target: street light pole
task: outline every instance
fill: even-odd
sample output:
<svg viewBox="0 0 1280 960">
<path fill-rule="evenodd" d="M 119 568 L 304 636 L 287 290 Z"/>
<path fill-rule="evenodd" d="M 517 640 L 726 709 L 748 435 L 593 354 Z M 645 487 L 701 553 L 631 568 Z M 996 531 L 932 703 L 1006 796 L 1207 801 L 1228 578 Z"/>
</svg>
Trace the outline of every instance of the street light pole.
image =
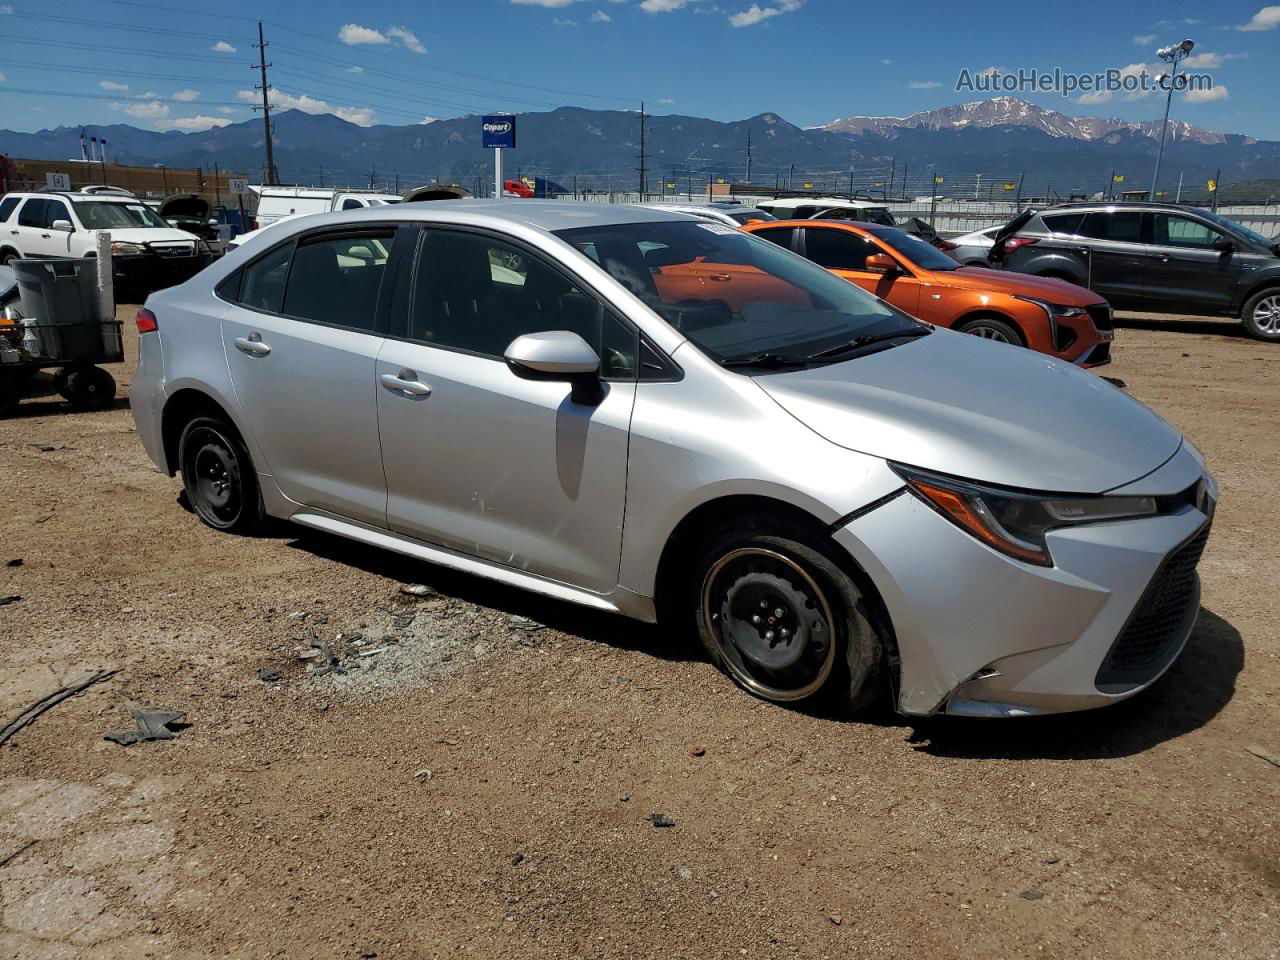
<svg viewBox="0 0 1280 960">
<path fill-rule="evenodd" d="M 1179 44 L 1167 46 L 1157 51 L 1159 58 L 1172 64 L 1172 69 L 1170 74 L 1161 134 L 1149 195 L 1149 201 L 1155 201 L 1159 173 L 1166 137 L 1172 96 L 1176 83 L 1177 63 L 1189 55 L 1195 44 L 1191 39 L 1185 39 Z"/>
</svg>

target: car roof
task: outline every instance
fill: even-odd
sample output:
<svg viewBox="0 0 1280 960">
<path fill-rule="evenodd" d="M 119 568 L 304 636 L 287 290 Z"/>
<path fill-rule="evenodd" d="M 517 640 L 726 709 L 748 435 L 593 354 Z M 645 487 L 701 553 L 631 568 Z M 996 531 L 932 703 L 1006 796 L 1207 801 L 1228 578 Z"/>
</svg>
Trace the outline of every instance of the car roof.
<svg viewBox="0 0 1280 960">
<path fill-rule="evenodd" d="M 144 201 L 134 196 L 125 196 L 117 194 L 105 194 L 83 193 L 71 191 L 13 191 L 2 195 L 6 197 L 35 198 L 59 198 L 70 201 L 110 202 L 115 203 L 140 203 Z"/>
<path fill-rule="evenodd" d="M 852 209 L 863 209 L 873 207 L 877 208 L 887 206 L 884 202 L 872 200 L 852 200 L 843 198 L 803 196 L 799 197 L 788 197 L 762 201 L 760 205 L 767 204 L 804 205 L 812 204 L 831 208 L 840 207 Z"/>
<path fill-rule="evenodd" d="M 1038 211 L 1041 214 L 1062 210 L 1085 210 L 1118 208 L 1129 209 L 1143 209 L 1148 208 L 1180 210 L 1186 212 L 1202 212 L 1206 209 L 1192 204 L 1163 201 L 1157 201 L 1135 200 L 1131 201 L 1117 200 L 1087 200 L 1066 202 L 1045 207 Z"/>
<path fill-rule="evenodd" d="M 375 207 L 290 218 L 289 223 L 308 224 L 357 222 L 365 219 L 385 221 L 389 217 L 399 220 L 433 220 L 460 223 L 490 224 L 496 221 L 516 222 L 550 232 L 581 227 L 695 219 L 690 215 L 673 210 L 668 212 L 633 204 L 611 204 L 586 202 L 511 198 L 496 199 L 463 198 L 459 199 L 402 203 L 391 208 Z"/>
</svg>

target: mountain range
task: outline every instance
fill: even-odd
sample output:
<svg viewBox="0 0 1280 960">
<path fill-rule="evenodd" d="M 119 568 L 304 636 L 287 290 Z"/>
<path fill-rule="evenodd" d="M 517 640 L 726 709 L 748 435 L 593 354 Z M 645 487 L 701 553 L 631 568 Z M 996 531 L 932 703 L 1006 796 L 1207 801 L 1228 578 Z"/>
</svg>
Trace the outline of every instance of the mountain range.
<svg viewBox="0 0 1280 960">
<path fill-rule="evenodd" d="M 1159 139 L 1159 123 L 1071 116 L 1012 97 L 997 97 L 898 118 L 855 116 L 804 129 L 771 112 L 731 123 L 675 114 L 648 117 L 646 128 L 646 175 L 652 190 L 662 182 L 705 184 L 707 179 L 746 180 L 748 137 L 751 145 L 751 178 L 757 185 L 815 180 L 815 190 L 843 186 L 851 169 L 862 180 L 910 170 L 914 184 L 943 174 L 948 184 L 977 175 L 1007 179 L 1025 176 L 1027 191 L 1098 190 L 1118 171 L 1142 186 L 1149 175 Z M 313 115 L 293 110 L 273 113 L 274 152 L 280 179 L 285 182 L 367 185 L 373 177 L 385 188 L 396 178 L 402 187 L 435 180 L 470 183 L 491 173 L 491 153 L 481 147 L 480 118 L 472 116 L 412 125 L 357 126 L 330 114 Z M 637 112 L 565 108 L 517 115 L 518 145 L 504 160 L 509 175 L 538 174 L 570 186 L 575 177 L 582 188 L 631 190 L 638 181 L 640 125 Z M 245 172 L 256 181 L 263 170 L 264 134 L 260 118 L 198 132 L 150 131 L 123 124 L 85 127 L 87 134 L 107 139 L 111 161 L 131 164 L 213 168 Z M 1163 168 L 1171 186 L 1181 175 L 1197 185 L 1220 171 L 1224 184 L 1280 176 L 1280 143 L 1205 130 L 1183 122 L 1171 123 Z M 0 130 L 0 151 L 21 159 L 79 158 L 81 127 L 63 127 L 29 133 Z"/>
</svg>

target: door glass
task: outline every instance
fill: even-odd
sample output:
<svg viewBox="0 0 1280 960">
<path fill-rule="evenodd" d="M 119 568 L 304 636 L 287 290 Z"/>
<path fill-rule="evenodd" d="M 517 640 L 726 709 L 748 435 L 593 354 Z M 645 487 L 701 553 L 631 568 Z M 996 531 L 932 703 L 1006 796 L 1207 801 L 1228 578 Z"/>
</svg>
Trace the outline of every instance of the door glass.
<svg viewBox="0 0 1280 960">
<path fill-rule="evenodd" d="M 394 234 L 392 229 L 382 231 L 326 237 L 298 244 L 293 255 L 282 311 L 286 315 L 317 322 L 372 332 L 376 326 L 378 296 Z"/>
<path fill-rule="evenodd" d="M 58 220 L 65 220 L 72 223 L 69 212 L 65 204 L 56 200 L 50 199 L 46 201 L 45 227 L 51 227 L 54 222 Z"/>
<path fill-rule="evenodd" d="M 786 249 L 791 249 L 794 229 L 788 227 L 763 230 L 756 232 L 756 235 L 772 242 Z"/>
<path fill-rule="evenodd" d="M 858 235 L 837 229 L 805 228 L 805 256 L 822 267 L 833 269 L 865 271 L 867 257 L 881 252 L 875 245 Z"/>
<path fill-rule="evenodd" d="M 1081 234 L 1092 239 L 1137 243 L 1141 241 L 1141 223 L 1142 213 L 1133 211 L 1120 211 L 1116 212 L 1096 212 L 1089 215 Z"/>
<path fill-rule="evenodd" d="M 1069 213 L 1065 214 L 1047 215 L 1043 217 L 1044 223 L 1052 233 L 1070 235 L 1078 234 L 1085 217 L 1085 213 Z"/>
<path fill-rule="evenodd" d="M 1159 213 L 1154 215 L 1154 243 L 1160 245 L 1206 249 L 1212 248 L 1216 242 L 1224 236 L 1204 223 L 1181 216 Z"/>
<path fill-rule="evenodd" d="M 20 212 L 18 222 L 20 226 L 37 227 L 45 227 L 45 217 L 48 201 L 42 198 L 27 199 Z"/>
<path fill-rule="evenodd" d="M 293 243 L 287 243 L 260 258 L 245 268 L 239 303 L 247 307 L 275 313 L 280 313 L 293 247 Z"/>
<path fill-rule="evenodd" d="M 358 199 L 352 198 L 347 198 L 342 205 L 342 210 L 347 210 L 360 208 L 364 206 Z"/>
<path fill-rule="evenodd" d="M 601 344 L 597 302 L 554 267 L 516 247 L 498 239 L 459 232 L 427 230 L 420 245 L 411 301 L 410 339 L 501 359 L 513 339 L 528 333 L 563 330 L 576 333 L 598 350 Z"/>
<path fill-rule="evenodd" d="M 16 197 L 6 197 L 0 200 L 0 222 L 7 221 L 10 215 L 20 202 L 20 198 Z"/>
</svg>

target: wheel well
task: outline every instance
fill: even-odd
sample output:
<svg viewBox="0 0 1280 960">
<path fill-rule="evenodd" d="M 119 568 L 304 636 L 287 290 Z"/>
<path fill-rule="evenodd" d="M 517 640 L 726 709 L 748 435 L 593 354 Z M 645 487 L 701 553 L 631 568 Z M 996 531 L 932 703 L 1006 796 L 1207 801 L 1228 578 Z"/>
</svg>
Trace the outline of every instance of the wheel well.
<svg viewBox="0 0 1280 960">
<path fill-rule="evenodd" d="M 1011 326 L 1019 337 L 1024 347 L 1028 342 L 1026 334 L 1017 320 L 1007 315 L 991 310 L 983 310 L 969 313 L 957 318 L 953 325 L 954 329 L 959 330 L 965 325 L 976 320 L 985 319 L 991 319 L 998 320 Z"/>
<path fill-rule="evenodd" d="M 1051 279 L 1056 279 L 1078 285 L 1083 285 L 1078 279 L 1063 271 L 1050 269 L 1033 275 Z"/>
<path fill-rule="evenodd" d="M 219 403 L 199 390 L 189 388 L 180 390 L 167 400 L 162 416 L 162 438 L 166 465 L 171 476 L 178 471 L 178 444 L 183 429 L 194 417 L 203 415 L 216 416 L 230 423 L 231 419 Z"/>
<path fill-rule="evenodd" d="M 1261 281 L 1254 287 L 1245 293 L 1240 302 L 1240 312 L 1243 313 L 1243 307 L 1249 300 L 1261 293 L 1268 291 L 1280 292 L 1280 280 L 1275 277 L 1271 277 Z"/>
</svg>

